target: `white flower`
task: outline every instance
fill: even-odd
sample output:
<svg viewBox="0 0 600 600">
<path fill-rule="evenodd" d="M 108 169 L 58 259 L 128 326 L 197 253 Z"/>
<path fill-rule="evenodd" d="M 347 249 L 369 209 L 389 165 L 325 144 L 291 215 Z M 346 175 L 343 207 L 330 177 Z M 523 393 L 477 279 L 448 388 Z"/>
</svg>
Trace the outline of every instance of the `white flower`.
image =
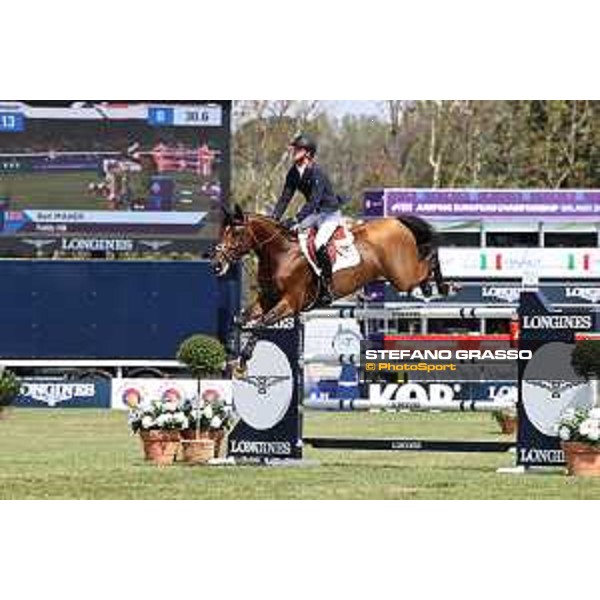
<svg viewBox="0 0 600 600">
<path fill-rule="evenodd" d="M 596 441 L 600 440 L 600 429 L 596 428 L 592 428 L 588 433 L 587 437 L 592 441 Z"/>
<path fill-rule="evenodd" d="M 596 420 L 600 420 L 600 407 L 595 407 L 590 410 L 588 414 L 588 418 L 594 419 Z"/>
<path fill-rule="evenodd" d="M 221 428 L 223 422 L 222 419 L 217 416 L 214 416 L 210 422 L 210 428 L 214 429 L 218 429 Z"/>
<path fill-rule="evenodd" d="M 152 409 L 152 402 L 151 402 L 146 398 L 147 399 L 142 399 L 137 408 L 143 412 L 144 412 L 148 411 Z"/>
<path fill-rule="evenodd" d="M 565 426 L 559 427 L 558 434 L 560 438 L 560 439 L 564 441 L 568 441 L 570 438 L 570 430 Z"/>
<path fill-rule="evenodd" d="M 591 429 L 591 425 L 590 421 L 586 419 L 586 420 L 582 421 L 580 425 L 579 426 L 579 432 L 581 436 L 587 437 L 588 436 Z"/>
<path fill-rule="evenodd" d="M 170 415 L 166 414 L 160 414 L 156 420 L 156 423 L 159 428 L 164 428 L 170 423 L 171 419 Z"/>
<path fill-rule="evenodd" d="M 178 409 L 178 405 L 176 401 L 170 401 L 166 403 L 165 404 L 165 410 L 169 412 L 176 412 Z"/>
<path fill-rule="evenodd" d="M 211 405 L 209 403 L 204 409 L 203 413 L 205 418 L 209 420 L 213 418 L 213 409 Z"/>
<path fill-rule="evenodd" d="M 188 429 L 190 426 L 189 420 L 184 416 L 181 422 L 180 421 L 181 429 Z"/>
<path fill-rule="evenodd" d="M 142 418 L 141 424 L 144 429 L 149 429 L 153 424 L 153 418 L 147 415 Z"/>
</svg>

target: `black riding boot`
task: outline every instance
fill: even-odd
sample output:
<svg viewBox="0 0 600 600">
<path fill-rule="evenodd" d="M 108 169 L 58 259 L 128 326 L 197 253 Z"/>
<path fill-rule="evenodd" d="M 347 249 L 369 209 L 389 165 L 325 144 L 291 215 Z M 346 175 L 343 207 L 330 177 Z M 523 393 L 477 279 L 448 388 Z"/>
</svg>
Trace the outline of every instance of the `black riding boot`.
<svg viewBox="0 0 600 600">
<path fill-rule="evenodd" d="M 321 271 L 321 288 L 319 302 L 325 304 L 331 304 L 333 301 L 333 296 L 331 292 L 332 274 L 332 267 L 326 247 L 323 246 L 317 251 L 316 256 L 318 264 Z"/>
</svg>

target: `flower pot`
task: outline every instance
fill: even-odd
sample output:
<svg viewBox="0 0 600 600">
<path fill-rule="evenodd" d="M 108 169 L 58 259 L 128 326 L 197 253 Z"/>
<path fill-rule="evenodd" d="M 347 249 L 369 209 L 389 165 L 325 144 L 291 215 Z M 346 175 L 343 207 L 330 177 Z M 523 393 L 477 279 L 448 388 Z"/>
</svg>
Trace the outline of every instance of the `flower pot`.
<svg viewBox="0 0 600 600">
<path fill-rule="evenodd" d="M 142 442 L 146 459 L 158 465 L 169 465 L 173 463 L 180 445 L 180 431 L 174 431 L 150 430 L 148 431 L 141 431 L 140 435 Z"/>
<path fill-rule="evenodd" d="M 600 476 L 600 447 L 580 442 L 562 442 L 562 447 L 565 454 L 565 459 L 567 467 L 567 474 L 577 476 Z"/>
<path fill-rule="evenodd" d="M 516 432 L 518 421 L 516 415 L 510 415 L 502 413 L 494 413 L 495 418 L 499 425 L 503 434 L 510 435 L 514 435 Z"/>
<path fill-rule="evenodd" d="M 182 449 L 182 455 L 183 461 L 189 464 L 206 464 L 214 457 L 215 449 L 215 444 L 213 440 L 207 437 L 199 437 L 195 439 L 183 439 L 181 443 Z"/>
<path fill-rule="evenodd" d="M 223 458 L 226 450 L 226 433 L 224 429 L 218 429 L 216 430 L 210 430 L 209 433 L 210 438 L 214 441 L 214 458 Z"/>
<path fill-rule="evenodd" d="M 187 429 L 182 432 L 181 460 L 190 464 L 204 464 L 214 457 L 215 448 L 215 444 L 208 430 Z"/>
<path fill-rule="evenodd" d="M 205 439 L 209 439 L 209 434 L 208 430 L 203 429 L 197 430 L 199 429 L 188 429 L 181 431 L 181 440 L 192 440 Z"/>
</svg>

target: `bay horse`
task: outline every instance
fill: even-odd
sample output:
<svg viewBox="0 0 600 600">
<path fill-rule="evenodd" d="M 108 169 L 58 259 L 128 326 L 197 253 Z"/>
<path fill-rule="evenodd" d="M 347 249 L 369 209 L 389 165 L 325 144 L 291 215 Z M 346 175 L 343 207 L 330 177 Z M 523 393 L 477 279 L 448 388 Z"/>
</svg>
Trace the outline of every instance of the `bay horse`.
<svg viewBox="0 0 600 600">
<path fill-rule="evenodd" d="M 245 325 L 267 326 L 316 306 L 320 295 L 319 280 L 301 251 L 298 236 L 270 217 L 245 213 L 236 205 L 234 212 L 225 211 L 221 240 L 212 257 L 212 266 L 217 276 L 223 276 L 231 265 L 252 252 L 258 257 L 258 299 L 244 314 Z M 426 295 L 431 295 L 431 279 L 435 281 L 439 293 L 447 296 L 451 286 L 443 280 L 438 254 L 436 234 L 433 228 L 421 218 L 407 215 L 394 218 L 382 218 L 356 224 L 351 229 L 361 259 L 358 265 L 334 272 L 331 287 L 332 295 L 336 298 L 345 297 L 373 281 L 383 278 L 391 282 L 399 292 L 410 292 L 419 286 Z"/>
</svg>

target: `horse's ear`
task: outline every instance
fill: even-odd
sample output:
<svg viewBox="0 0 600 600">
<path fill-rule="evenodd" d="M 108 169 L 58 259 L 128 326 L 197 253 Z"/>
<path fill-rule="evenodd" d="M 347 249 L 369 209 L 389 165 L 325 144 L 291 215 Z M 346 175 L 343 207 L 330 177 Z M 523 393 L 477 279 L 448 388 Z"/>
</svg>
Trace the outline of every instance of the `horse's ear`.
<svg viewBox="0 0 600 600">
<path fill-rule="evenodd" d="M 239 204 L 235 204 L 234 211 L 234 219 L 237 221 L 244 221 L 244 213 L 242 209 Z"/>
</svg>

